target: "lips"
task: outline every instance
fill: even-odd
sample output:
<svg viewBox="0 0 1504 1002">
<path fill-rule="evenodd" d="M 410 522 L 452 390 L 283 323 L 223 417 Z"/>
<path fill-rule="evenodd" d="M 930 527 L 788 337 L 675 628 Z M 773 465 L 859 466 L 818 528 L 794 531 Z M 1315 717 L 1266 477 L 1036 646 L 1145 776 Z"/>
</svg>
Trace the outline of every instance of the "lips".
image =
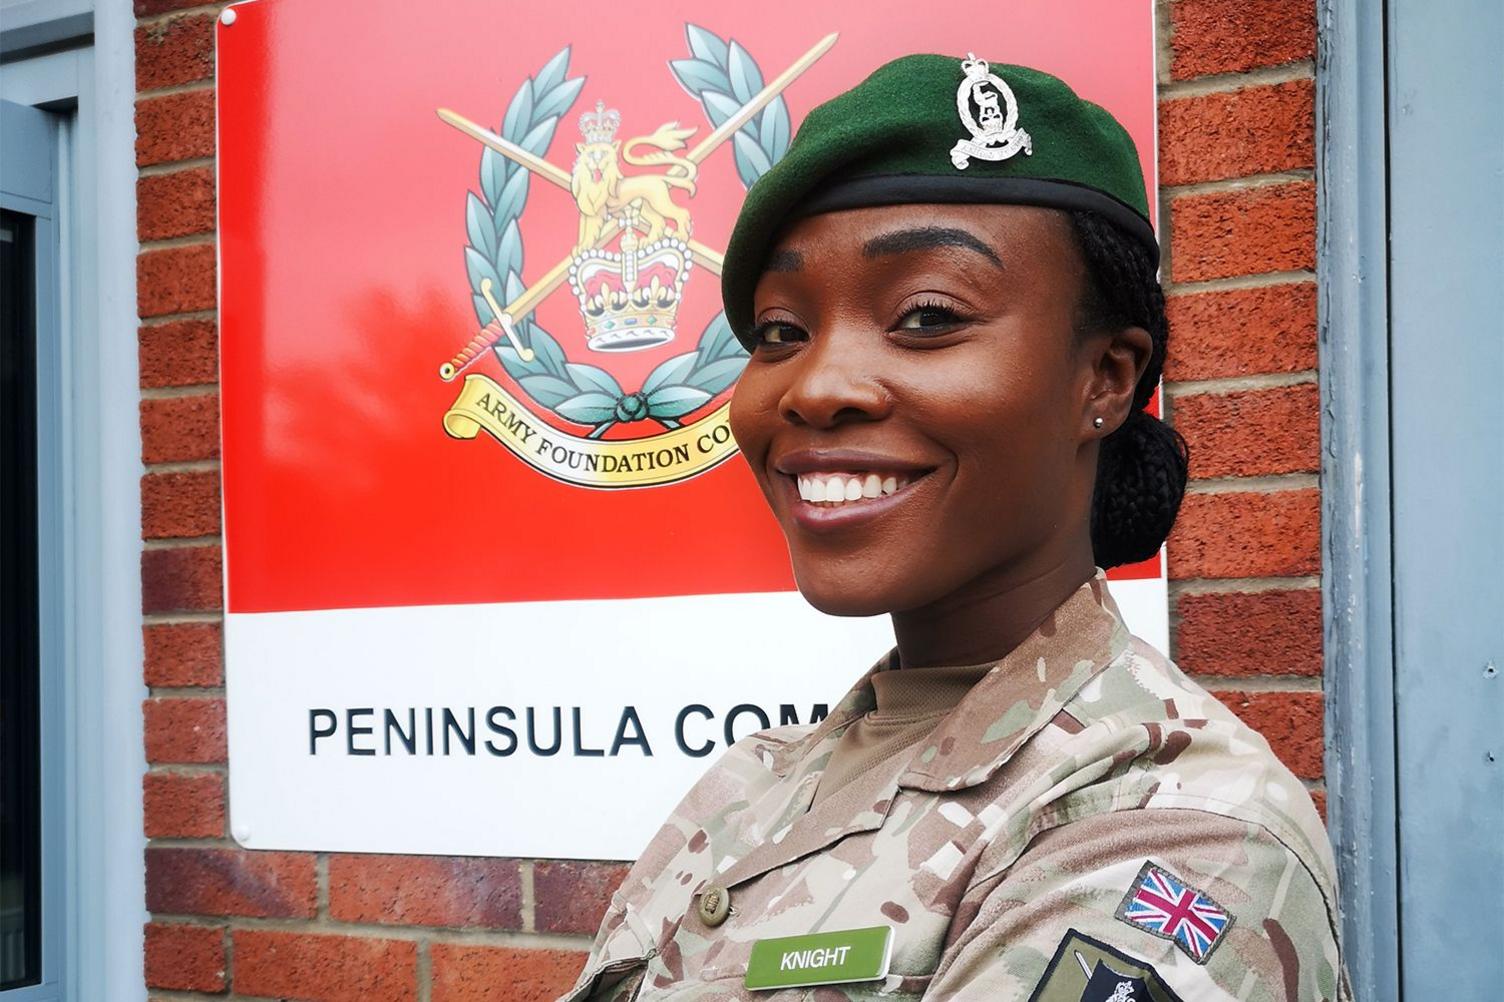
<svg viewBox="0 0 1504 1002">
<path fill-rule="evenodd" d="M 771 465 L 786 483 L 794 521 L 805 529 L 820 530 L 850 527 L 880 516 L 906 501 L 913 487 L 935 468 L 909 460 L 880 454 L 847 450 L 803 450 L 782 455 Z"/>
</svg>

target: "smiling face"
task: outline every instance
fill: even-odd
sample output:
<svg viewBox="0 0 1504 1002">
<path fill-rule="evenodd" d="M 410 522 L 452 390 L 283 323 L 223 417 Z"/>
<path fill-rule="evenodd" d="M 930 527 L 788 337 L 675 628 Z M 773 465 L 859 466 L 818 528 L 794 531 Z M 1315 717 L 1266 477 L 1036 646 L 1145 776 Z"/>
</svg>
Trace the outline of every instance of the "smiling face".
<svg viewBox="0 0 1504 1002">
<path fill-rule="evenodd" d="M 1003 205 L 915 205 L 858 209 L 809 217 L 792 226 L 777 244 L 755 292 L 756 346 L 736 389 L 730 414 L 735 435 L 786 535 L 799 589 L 814 606 L 831 614 L 870 615 L 965 603 L 1082 563 L 1090 574 L 1089 515 L 1098 441 L 1126 417 L 1147 334 L 1081 336 L 1074 329 L 1084 270 L 1067 215 L 1055 210 Z"/>
</svg>

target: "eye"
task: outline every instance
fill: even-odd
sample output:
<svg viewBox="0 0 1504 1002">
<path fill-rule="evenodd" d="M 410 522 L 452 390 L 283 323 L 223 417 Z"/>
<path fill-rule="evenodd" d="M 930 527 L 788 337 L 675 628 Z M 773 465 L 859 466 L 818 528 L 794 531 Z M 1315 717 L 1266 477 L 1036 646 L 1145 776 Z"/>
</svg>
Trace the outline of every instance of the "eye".
<svg viewBox="0 0 1504 1002">
<path fill-rule="evenodd" d="M 895 329 L 923 333 L 933 333 L 948 330 L 965 320 L 953 310 L 937 302 L 924 302 L 916 305 L 901 316 Z"/>
<path fill-rule="evenodd" d="M 758 347 L 766 346 L 772 347 L 801 342 L 808 339 L 808 333 L 794 324 L 778 320 L 770 320 L 757 325 L 753 331 L 753 339 Z"/>
</svg>

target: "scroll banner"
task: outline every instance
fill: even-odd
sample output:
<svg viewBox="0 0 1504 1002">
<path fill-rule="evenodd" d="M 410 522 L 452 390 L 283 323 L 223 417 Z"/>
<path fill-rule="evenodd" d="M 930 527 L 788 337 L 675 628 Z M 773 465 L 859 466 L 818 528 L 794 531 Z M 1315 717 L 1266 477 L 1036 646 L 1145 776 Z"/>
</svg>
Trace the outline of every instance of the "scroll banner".
<svg viewBox="0 0 1504 1002">
<path fill-rule="evenodd" d="M 657 486 L 684 480 L 717 466 L 736 452 L 728 418 L 729 402 L 696 421 L 648 439 L 605 441 L 563 432 L 543 422 L 507 390 L 483 374 L 470 374 L 443 420 L 445 430 L 453 439 L 472 440 L 482 428 L 528 465 L 554 479 L 579 486 L 608 489 Z"/>
</svg>

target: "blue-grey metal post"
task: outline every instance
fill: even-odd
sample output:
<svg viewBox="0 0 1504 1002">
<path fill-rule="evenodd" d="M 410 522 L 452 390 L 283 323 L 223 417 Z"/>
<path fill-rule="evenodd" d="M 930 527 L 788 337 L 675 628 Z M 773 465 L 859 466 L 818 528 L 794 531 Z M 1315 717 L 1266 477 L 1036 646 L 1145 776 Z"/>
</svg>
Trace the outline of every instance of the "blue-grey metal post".
<svg viewBox="0 0 1504 1002">
<path fill-rule="evenodd" d="M 1387 198 L 1384 7 L 1366 0 L 1321 0 L 1318 10 L 1317 119 L 1319 357 L 1321 377 L 1323 579 L 1328 815 L 1342 890 L 1343 950 L 1357 999 L 1373 1001 L 1398 998 L 1399 968 L 1392 633 L 1387 266 Z"/>
</svg>

